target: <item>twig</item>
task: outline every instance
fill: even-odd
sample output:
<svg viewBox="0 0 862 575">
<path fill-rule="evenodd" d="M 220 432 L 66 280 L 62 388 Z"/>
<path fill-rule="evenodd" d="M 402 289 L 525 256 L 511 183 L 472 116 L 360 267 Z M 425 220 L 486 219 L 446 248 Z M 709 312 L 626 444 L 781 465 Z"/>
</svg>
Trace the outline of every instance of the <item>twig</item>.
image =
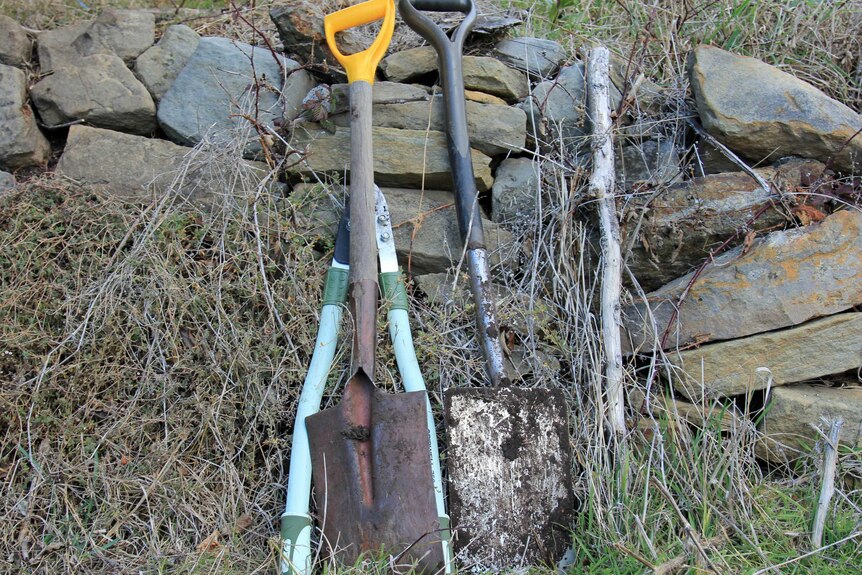
<svg viewBox="0 0 862 575">
<path fill-rule="evenodd" d="M 650 478 L 650 484 L 653 485 L 671 506 L 682 523 L 684 531 L 705 562 L 709 570 L 715 573 L 719 572 L 715 567 L 706 552 L 700 540 L 700 536 L 693 528 L 684 515 L 673 497 L 664 485 L 654 478 Z"/>
<path fill-rule="evenodd" d="M 590 50 L 587 74 L 588 114 L 593 126 L 592 152 L 593 156 L 593 169 L 589 185 L 589 194 L 597 199 L 599 216 L 602 233 L 602 253 L 605 264 L 603 268 L 601 296 L 602 337 L 605 349 L 605 369 L 610 427 L 619 439 L 625 434 L 622 353 L 620 328 L 621 322 L 621 310 L 620 301 L 622 265 L 619 224 L 617 217 L 614 192 L 615 182 L 613 145 L 611 129 L 609 94 L 609 51 L 602 46 Z"/>
<path fill-rule="evenodd" d="M 635 551 L 627 548 L 626 546 L 619 542 L 613 543 L 613 547 L 625 554 L 631 557 L 642 564 L 649 569 L 655 571 L 659 568 L 647 559 Z"/>
<path fill-rule="evenodd" d="M 60 124 L 52 125 L 48 125 L 42 122 L 37 121 L 37 125 L 41 128 L 48 130 L 54 130 L 66 128 L 76 125 L 86 124 L 88 120 L 81 118 Z"/>
<path fill-rule="evenodd" d="M 757 181 L 761 188 L 767 193 L 772 193 L 772 188 L 766 180 L 756 172 L 727 147 L 706 131 L 700 123 L 694 117 L 687 117 L 686 122 L 700 137 L 716 148 L 732 162 L 748 175 Z"/>
<path fill-rule="evenodd" d="M 835 490 L 835 478 L 837 458 L 837 447 L 840 430 L 844 420 L 840 417 L 832 422 L 828 439 L 825 443 L 822 471 L 822 482 L 821 489 L 812 529 L 812 545 L 815 549 L 822 547 L 822 538 L 826 517 L 831 500 Z"/>
<path fill-rule="evenodd" d="M 828 549 L 839 545 L 856 538 L 862 536 L 862 531 L 857 531 L 845 537 L 828 545 L 816 549 L 781 563 L 764 568 L 753 573 L 752 575 L 763 575 L 763 574 L 773 570 L 777 571 L 781 568 L 799 561 Z"/>
<path fill-rule="evenodd" d="M 269 37 L 243 15 L 241 9 L 236 6 L 235 2 L 231 0 L 229 6 L 230 14 L 245 24 L 260 38 L 272 55 L 275 60 L 280 64 L 285 81 L 288 75 L 284 65 L 283 56 L 277 52 Z"/>
</svg>

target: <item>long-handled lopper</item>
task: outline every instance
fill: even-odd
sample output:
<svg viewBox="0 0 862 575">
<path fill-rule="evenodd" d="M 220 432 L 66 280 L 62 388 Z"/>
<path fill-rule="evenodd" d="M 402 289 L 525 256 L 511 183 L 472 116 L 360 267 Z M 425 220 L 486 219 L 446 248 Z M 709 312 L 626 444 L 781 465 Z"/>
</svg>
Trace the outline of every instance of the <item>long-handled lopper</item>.
<svg viewBox="0 0 862 575">
<path fill-rule="evenodd" d="M 573 511 L 571 452 L 565 396 L 561 390 L 513 388 L 505 372 L 504 357 L 496 321 L 490 274 L 471 159 L 462 68 L 462 48 L 478 14 L 472 0 L 398 0 L 402 19 L 436 49 L 445 105 L 448 154 L 454 182 L 456 213 L 465 249 L 476 316 L 477 334 L 484 354 L 488 387 L 476 389 L 447 389 L 444 398 L 448 440 L 449 502 L 455 536 L 453 541 L 461 563 L 481 570 L 498 572 L 528 564 L 556 562 L 568 544 Z M 464 13 L 464 19 L 448 35 L 421 11 Z"/>
<path fill-rule="evenodd" d="M 312 471 L 311 458 L 305 421 L 306 417 L 318 412 L 327 379 L 335 356 L 342 310 L 347 298 L 349 238 L 347 212 L 340 221 L 335 244 L 334 256 L 326 277 L 319 325 L 314 349 L 299 398 L 293 432 L 285 509 L 281 519 L 281 533 L 282 547 L 279 565 L 281 575 L 311 575 L 314 552 L 312 545 L 313 522 L 309 510 Z"/>
<path fill-rule="evenodd" d="M 402 563 L 415 564 L 422 572 L 435 572 L 443 563 L 440 522 L 435 501 L 428 426 L 427 395 L 418 391 L 388 395 L 374 386 L 378 291 L 371 111 L 373 82 L 376 68 L 388 46 L 394 28 L 395 8 L 393 0 L 370 0 L 327 16 L 323 23 L 330 49 L 347 72 L 349 85 L 351 145 L 350 164 L 350 272 L 348 301 L 354 327 L 351 373 L 339 405 L 306 418 L 324 549 L 343 563 L 352 564 L 364 556 L 383 553 L 398 557 Z M 382 19 L 381 31 L 370 47 L 362 52 L 344 56 L 336 46 L 335 33 Z"/>
<path fill-rule="evenodd" d="M 314 351 L 299 399 L 293 435 L 286 505 L 282 520 L 282 552 L 279 569 L 282 575 L 311 575 L 314 552 L 311 539 L 313 523 L 309 510 L 311 483 L 311 462 L 305 418 L 318 412 L 327 377 L 330 372 L 335 354 L 342 308 L 347 299 L 349 238 L 348 215 L 346 211 L 339 226 L 335 244 L 334 257 L 326 278 L 320 322 Z M 397 365 L 405 391 L 427 394 L 425 384 L 415 352 L 409 320 L 406 289 L 398 263 L 388 207 L 382 193 L 376 189 L 376 233 L 380 269 L 379 280 L 384 299 L 388 306 L 387 319 Z M 449 519 L 446 515 L 435 426 L 429 402 L 426 406 L 431 450 L 431 463 L 435 502 L 440 523 L 442 551 L 446 573 L 452 573 L 452 560 L 448 529 Z"/>
</svg>

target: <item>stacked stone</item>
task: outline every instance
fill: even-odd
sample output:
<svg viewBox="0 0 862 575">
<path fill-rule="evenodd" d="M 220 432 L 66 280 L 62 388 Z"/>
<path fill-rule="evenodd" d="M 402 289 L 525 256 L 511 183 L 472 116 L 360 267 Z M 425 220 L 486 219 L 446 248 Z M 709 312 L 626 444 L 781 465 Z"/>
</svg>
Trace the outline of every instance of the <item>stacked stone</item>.
<svg viewBox="0 0 862 575">
<path fill-rule="evenodd" d="M 629 265 L 649 292 L 644 300 L 623 310 L 632 353 L 649 353 L 664 348 L 677 373 L 672 379 L 677 396 L 699 405 L 713 404 L 723 413 L 739 414 L 736 406 L 759 406 L 761 435 L 756 451 L 761 458 L 783 463 L 804 453 L 821 438 L 814 428 L 827 429 L 829 420 L 844 419 L 840 443 L 856 447 L 862 445 L 859 432 L 862 419 L 862 392 L 856 374 L 862 365 L 862 316 L 856 311 L 862 300 L 862 211 L 852 205 L 843 210 L 840 197 L 833 208 L 819 194 L 828 193 L 834 169 L 853 177 L 862 159 L 862 139 L 853 136 L 862 124 L 862 117 L 799 79 L 752 58 L 737 56 L 714 47 L 700 46 L 689 57 L 689 75 L 702 127 L 731 150 L 753 165 L 781 158 L 771 167 L 756 170 L 760 182 L 725 162 L 715 162 L 715 148 L 709 143 L 698 144 L 697 166 L 705 175 L 665 187 L 648 200 L 633 198 L 637 216 L 623 224 L 631 246 Z M 723 245 L 731 248 L 713 258 L 710 253 Z M 798 222 L 803 226 L 783 230 Z"/>
</svg>

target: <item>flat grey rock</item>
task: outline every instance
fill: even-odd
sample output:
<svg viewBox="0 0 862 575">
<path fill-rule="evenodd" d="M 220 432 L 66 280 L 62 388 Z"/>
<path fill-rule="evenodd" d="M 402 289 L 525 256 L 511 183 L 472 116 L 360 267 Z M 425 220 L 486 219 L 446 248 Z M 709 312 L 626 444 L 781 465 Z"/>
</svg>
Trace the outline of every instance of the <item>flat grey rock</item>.
<svg viewBox="0 0 862 575">
<path fill-rule="evenodd" d="M 16 181 L 14 175 L 10 173 L 4 171 L 0 171 L 0 194 L 9 190 L 15 187 Z"/>
<path fill-rule="evenodd" d="M 57 166 L 57 173 L 88 186 L 96 187 L 105 192 L 128 201 L 148 202 L 162 197 L 170 188 L 182 169 L 181 185 L 176 191 L 184 198 L 197 205 L 207 206 L 212 205 L 222 198 L 239 193 L 250 193 L 255 189 L 239 190 L 230 188 L 231 182 L 245 181 L 241 178 L 225 177 L 224 166 L 214 165 L 212 159 L 194 161 L 188 159 L 189 149 L 168 141 L 84 126 L 76 125 L 70 128 L 66 146 Z M 270 173 L 266 164 L 241 160 L 237 162 L 253 187 Z"/>
<path fill-rule="evenodd" d="M 856 450 L 862 448 L 862 435 L 858 432 L 862 424 L 862 386 L 834 387 L 811 384 L 799 384 L 774 388 L 760 428 L 762 435 L 755 447 L 757 456 L 776 463 L 786 463 L 805 455 L 810 455 L 815 444 L 822 441 L 821 436 L 812 426 L 828 435 L 830 422 L 840 418 L 844 421 L 839 434 L 839 449 L 845 448 Z"/>
<path fill-rule="evenodd" d="M 160 102 L 158 109 L 158 122 L 168 136 L 177 143 L 194 147 L 206 134 L 225 141 L 243 137 L 247 156 L 253 156 L 259 151 L 258 134 L 251 123 L 240 114 L 252 115 L 258 109 L 257 121 L 265 128 L 274 129 L 274 121 L 282 118 L 283 108 L 279 95 L 282 85 L 282 66 L 266 47 L 255 47 L 225 38 L 203 37 L 196 50 Z M 283 58 L 283 64 L 287 70 L 293 70 L 299 63 Z"/>
<path fill-rule="evenodd" d="M 395 82 L 405 82 L 437 71 L 437 56 L 433 48 L 429 46 L 422 46 L 392 53 L 382 59 L 379 65 L 379 70 L 388 81 Z"/>
<path fill-rule="evenodd" d="M 0 14 L 0 38 L 4 39 L 0 43 L 0 64 L 18 67 L 23 67 L 29 64 L 32 48 L 32 42 L 22 27 L 13 19 L 7 16 Z"/>
<path fill-rule="evenodd" d="M 564 145 L 575 147 L 582 144 L 590 129 L 587 124 L 585 110 L 585 65 L 580 62 L 569 66 L 563 67 L 555 79 L 542 81 L 533 88 L 531 96 L 517 105 L 527 113 L 527 125 L 528 135 L 541 141 L 550 140 L 556 146 L 561 137 Z M 622 96 L 613 84 L 610 90 L 612 107 L 618 106 Z"/>
<path fill-rule="evenodd" d="M 153 13 L 145 10 L 131 10 L 109 9 L 101 13 L 94 22 L 71 43 L 72 48 L 81 56 L 87 56 L 95 54 L 112 54 L 120 57 L 126 64 L 131 64 L 139 55 L 152 46 L 155 40 L 155 17 Z"/>
<path fill-rule="evenodd" d="M 710 257 L 711 250 L 728 241 L 730 248 L 743 244 L 745 233 L 734 236 L 738 230 L 762 231 L 784 226 L 787 218 L 780 204 L 776 204 L 772 192 L 764 191 L 754 179 L 741 171 L 695 178 L 647 193 L 635 194 L 628 202 L 628 217 L 621 222 L 622 241 L 627 265 L 645 291 L 652 291 L 688 273 Z M 824 165 L 808 160 L 792 160 L 776 166 L 757 170 L 760 176 L 785 193 L 794 193 L 803 183 L 817 177 L 823 170 Z M 599 253 L 599 237 L 591 236 L 595 251 Z"/>
<path fill-rule="evenodd" d="M 691 344 L 733 339 L 800 324 L 814 318 L 831 315 L 862 304 L 862 212 L 849 209 L 833 213 L 821 222 L 790 230 L 773 232 L 761 239 L 754 240 L 745 254 L 741 246 L 714 259 L 692 284 L 693 274 L 688 274 L 647 295 L 651 313 L 647 314 L 643 301 L 623 308 L 623 323 L 633 349 L 652 350 L 654 345 L 669 349 Z M 678 301 L 684 290 L 687 294 L 685 300 L 677 310 Z"/>
<path fill-rule="evenodd" d="M 131 64 L 139 55 L 152 46 L 155 40 L 155 18 L 152 12 L 137 10 L 122 10 L 110 9 L 105 11 L 94 21 L 86 21 L 39 33 L 37 37 L 37 50 L 41 72 L 45 74 L 54 70 L 77 65 L 81 57 L 97 54 L 106 54 L 119 56 L 126 64 Z"/>
<path fill-rule="evenodd" d="M 15 67 L 0 64 L 0 169 L 14 170 L 18 168 L 46 164 L 51 151 L 50 144 L 38 129 L 33 113 L 27 101 L 27 80 L 23 71 Z"/>
<path fill-rule="evenodd" d="M 669 360 L 682 369 L 681 377 L 673 379 L 675 389 L 693 401 L 700 402 L 702 398 L 731 397 L 766 388 L 768 379 L 758 374 L 757 369 L 766 368 L 771 372 L 771 386 L 786 385 L 862 368 L 862 313 L 842 313 L 813 321 L 791 328 L 703 346 L 669 355 Z"/>
<path fill-rule="evenodd" d="M 528 37 L 523 37 L 512 39 L 506 39 L 497 43 L 495 47 L 496 56 L 508 65 L 539 78 L 546 78 L 555 72 L 566 57 L 566 51 L 559 43 L 547 39 Z"/>
<path fill-rule="evenodd" d="M 169 27 L 156 45 L 151 47 L 136 58 L 134 70 L 136 75 L 147 88 L 155 100 L 159 101 L 168 90 L 178 75 L 188 62 L 198 45 L 200 38 L 196 32 L 187 26 L 183 25 L 174 25 Z"/>
<path fill-rule="evenodd" d="M 54 70 L 75 64 L 81 56 L 72 45 L 75 40 L 90 27 L 91 22 L 85 21 L 75 23 L 62 27 L 41 32 L 37 36 L 37 51 L 41 73 L 46 74 Z"/>
<path fill-rule="evenodd" d="M 276 28 L 286 53 L 294 55 L 304 62 L 320 62 L 324 60 L 333 66 L 341 67 L 328 48 L 324 33 L 324 17 L 347 6 L 343 3 L 335 0 L 320 0 L 312 2 L 305 0 L 282 0 L 270 10 L 269 15 Z M 371 43 L 360 28 L 350 28 L 339 34 L 339 47 L 346 54 L 358 52 L 368 47 Z"/>
<path fill-rule="evenodd" d="M 637 143 L 630 144 L 616 149 L 615 162 L 617 178 L 617 184 L 624 190 L 630 190 L 637 185 L 657 186 L 670 183 L 681 178 L 680 157 L 673 142 L 667 139 L 648 139 Z"/>
<path fill-rule="evenodd" d="M 468 129 L 471 147 L 489 156 L 514 151 L 519 152 L 524 148 L 526 141 L 526 114 L 521 110 L 511 106 L 466 101 L 465 105 Z M 418 100 L 373 104 L 372 123 L 376 126 L 400 129 L 446 131 L 445 108 L 442 95 L 432 97 L 426 93 L 424 100 Z M 344 113 L 332 117 L 332 121 L 338 126 L 349 127 L 349 114 Z"/>
<path fill-rule="evenodd" d="M 510 7 L 505 13 L 497 14 L 479 14 L 471 32 L 477 34 L 488 36 L 493 36 L 502 34 L 509 30 L 522 24 L 527 16 L 526 12 L 522 10 L 513 11 Z M 443 25 L 444 29 L 448 29 L 452 27 L 444 22 Z M 461 21 L 456 19 L 456 23 Z"/>
<path fill-rule="evenodd" d="M 372 104 L 397 104 L 422 100 L 427 101 L 430 97 L 428 88 L 418 84 L 410 84 L 388 81 L 375 81 L 372 88 Z M 349 108 L 349 84 L 333 84 L 331 87 L 332 101 L 330 113 L 334 115 L 347 112 Z"/>
<path fill-rule="evenodd" d="M 531 158 L 507 158 L 500 163 L 495 174 L 495 180 L 492 189 L 492 221 L 505 224 L 516 230 L 537 218 L 537 209 L 539 189 L 538 184 L 539 173 L 537 164 Z"/>
<path fill-rule="evenodd" d="M 451 189 L 452 181 L 445 136 L 442 132 L 375 127 L 372 130 L 374 142 L 374 180 L 379 186 Z M 289 159 L 288 173 L 297 176 L 312 178 L 322 176 L 349 177 L 350 141 L 350 132 L 348 128 L 337 127 L 335 133 L 331 133 L 312 123 L 296 127 L 290 144 L 297 152 L 297 161 Z M 481 192 L 489 189 L 493 182 L 490 166 L 491 158 L 473 149 L 472 156 L 476 186 Z"/>
<path fill-rule="evenodd" d="M 156 128 L 155 116 L 156 108 L 151 96 L 144 85 L 139 82 L 118 56 L 102 54 L 79 58 L 76 66 L 59 68 L 32 87 L 31 96 L 43 122 L 49 126 L 57 126 L 71 122 L 82 120 L 94 126 L 137 134 L 151 134 Z"/>
<path fill-rule="evenodd" d="M 383 188 L 389 206 L 401 265 L 410 272 L 415 274 L 446 270 L 457 263 L 461 255 L 462 245 L 455 216 L 454 195 L 449 191 L 427 190 L 421 192 L 410 189 Z M 482 216 L 491 265 L 499 264 L 501 260 L 500 247 L 511 242 L 511 233 Z"/>
<path fill-rule="evenodd" d="M 508 102 L 513 103 L 526 97 L 529 92 L 529 83 L 525 73 L 508 66 L 499 60 L 490 57 L 466 56 L 463 60 L 463 72 L 465 89 L 478 91 L 500 97 Z"/>
<path fill-rule="evenodd" d="M 475 56 L 464 56 L 463 61 L 463 73 L 465 88 L 497 96 L 509 102 L 514 102 L 524 98 L 530 90 L 526 75 L 522 72 L 508 66 L 495 58 Z M 437 54 L 429 45 L 392 53 L 381 61 L 379 68 L 386 79 L 393 82 L 405 82 L 420 78 L 437 72 Z"/>
<path fill-rule="evenodd" d="M 697 105 L 697 110 L 705 129 L 736 153 L 754 162 L 791 155 L 814 159 L 824 162 L 835 156 L 834 165 L 841 170 L 859 173 L 862 166 L 862 137 L 854 137 L 862 124 L 862 116 L 843 104 L 830 98 L 811 85 L 757 59 L 736 55 L 712 46 L 700 45 L 690 55 L 688 64 L 690 81 Z"/>
<path fill-rule="evenodd" d="M 527 113 L 527 134 L 540 141 L 546 138 L 555 139 L 551 134 L 560 134 L 566 142 L 582 139 L 586 135 L 585 112 L 585 66 L 581 63 L 562 68 L 556 79 L 543 81 L 537 84 L 533 89 L 530 97 L 517 105 Z"/>
<path fill-rule="evenodd" d="M 313 76 L 305 69 L 293 69 L 287 76 L 282 86 L 283 116 L 283 122 L 286 124 L 296 119 L 299 114 L 303 111 L 303 100 L 309 92 L 317 86 L 317 82 Z"/>
<path fill-rule="evenodd" d="M 380 189 L 385 195 L 390 211 L 396 249 L 401 267 L 413 275 L 431 274 L 446 271 L 458 262 L 463 248 L 455 215 L 453 192 L 437 190 L 420 190 L 384 187 Z M 503 263 L 510 268 L 517 259 L 500 252 L 504 248 L 509 249 L 513 238 L 508 231 L 483 216 L 483 226 L 492 265 Z M 334 235 L 340 215 L 327 198 L 316 205 L 309 220 L 303 223 L 309 233 Z M 314 190 L 315 184 L 297 184 L 292 193 L 295 197 L 301 197 Z M 338 196 L 345 194 L 343 186 L 334 184 L 329 186 L 328 191 Z"/>
</svg>

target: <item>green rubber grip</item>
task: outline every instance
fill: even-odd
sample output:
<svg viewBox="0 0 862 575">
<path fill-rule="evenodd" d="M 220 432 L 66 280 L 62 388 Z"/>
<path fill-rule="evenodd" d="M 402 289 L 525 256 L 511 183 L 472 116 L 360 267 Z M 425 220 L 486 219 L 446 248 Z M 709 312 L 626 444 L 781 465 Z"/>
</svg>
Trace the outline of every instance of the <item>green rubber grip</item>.
<svg viewBox="0 0 862 575">
<path fill-rule="evenodd" d="M 323 296 L 323 305 L 341 305 L 346 302 L 349 282 L 349 270 L 340 268 L 331 268 L 327 271 Z"/>
<path fill-rule="evenodd" d="M 399 309 L 408 310 L 408 298 L 405 284 L 403 276 L 400 272 L 386 272 L 379 274 L 379 281 L 384 299 L 389 305 L 390 309 Z"/>
<path fill-rule="evenodd" d="M 448 515 L 442 515 L 438 517 L 440 524 L 441 530 L 440 534 L 443 541 L 447 542 L 451 542 L 452 536 L 451 537 L 450 519 Z"/>
<path fill-rule="evenodd" d="M 291 556 L 287 558 L 291 565 L 294 561 L 293 553 L 296 543 L 299 538 L 301 532 L 312 525 L 312 521 L 310 516 L 283 515 L 281 519 L 281 535 L 282 541 L 291 542 L 291 548 L 290 552 Z"/>
</svg>

